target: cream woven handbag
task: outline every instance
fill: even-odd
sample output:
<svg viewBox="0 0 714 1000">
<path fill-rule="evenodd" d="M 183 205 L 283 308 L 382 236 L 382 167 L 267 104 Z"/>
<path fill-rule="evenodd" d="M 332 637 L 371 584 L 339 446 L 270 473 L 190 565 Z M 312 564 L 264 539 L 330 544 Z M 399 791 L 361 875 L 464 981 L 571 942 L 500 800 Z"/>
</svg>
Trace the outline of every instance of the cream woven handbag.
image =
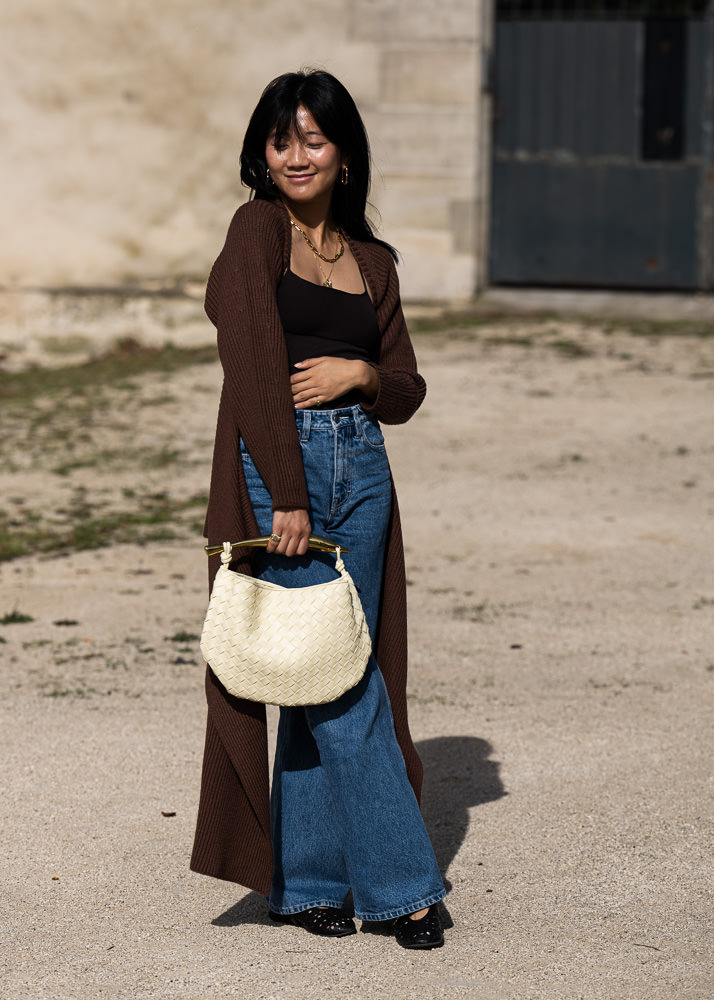
<svg viewBox="0 0 714 1000">
<path fill-rule="evenodd" d="M 205 549 L 210 554 L 221 552 L 221 566 L 216 575 L 201 638 L 201 650 L 212 671 L 229 693 L 252 701 L 287 706 L 323 704 L 334 701 L 358 682 L 363 675 L 371 652 L 371 641 L 362 606 L 352 578 L 345 568 L 340 547 L 312 535 L 310 548 L 335 552 L 338 577 L 326 583 L 302 588 L 287 588 L 230 570 L 233 546 L 266 545 L 267 537 Z"/>
</svg>

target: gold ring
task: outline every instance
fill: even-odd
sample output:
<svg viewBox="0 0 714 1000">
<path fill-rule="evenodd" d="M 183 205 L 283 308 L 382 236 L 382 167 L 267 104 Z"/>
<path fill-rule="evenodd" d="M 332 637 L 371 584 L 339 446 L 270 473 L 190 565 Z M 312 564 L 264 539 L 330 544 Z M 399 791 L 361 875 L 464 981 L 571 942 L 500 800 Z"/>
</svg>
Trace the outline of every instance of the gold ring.
<svg viewBox="0 0 714 1000">
<path fill-rule="evenodd" d="M 282 536 L 278 534 L 274 533 L 271 533 L 270 538 L 270 540 L 274 542 L 278 542 L 280 541 Z"/>
<path fill-rule="evenodd" d="M 321 404 L 321 396 L 320 398 L 319 396 L 315 398 L 315 401 L 318 406 Z"/>
</svg>

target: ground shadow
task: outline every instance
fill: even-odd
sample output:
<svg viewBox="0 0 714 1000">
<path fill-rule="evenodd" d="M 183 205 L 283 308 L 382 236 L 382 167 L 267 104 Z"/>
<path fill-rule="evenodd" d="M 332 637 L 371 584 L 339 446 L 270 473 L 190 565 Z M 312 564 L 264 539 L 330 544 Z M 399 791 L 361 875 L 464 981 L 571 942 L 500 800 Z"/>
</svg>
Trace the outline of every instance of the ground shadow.
<svg viewBox="0 0 714 1000">
<path fill-rule="evenodd" d="M 424 764 L 425 774 L 422 798 L 422 809 L 441 872 L 445 875 L 466 837 L 469 825 L 469 809 L 484 803 L 496 800 L 507 794 L 499 777 L 499 763 L 489 759 L 493 747 L 485 740 L 470 736 L 436 737 L 416 744 Z M 233 927 L 245 924 L 270 924 L 265 897 L 255 892 L 248 892 L 245 896 L 213 920 L 213 926 Z M 374 924 L 362 928 L 375 933 L 391 933 L 390 929 Z M 442 916 L 446 927 L 452 924 L 445 906 Z"/>
<path fill-rule="evenodd" d="M 499 776 L 500 762 L 489 760 L 493 747 L 485 740 L 471 736 L 449 736 L 420 741 L 416 745 L 424 765 L 424 782 L 422 794 L 422 809 L 440 869 L 444 875 L 465 840 L 469 825 L 469 809 L 498 799 L 507 794 Z"/>
<path fill-rule="evenodd" d="M 212 925 L 222 927 L 234 927 L 245 924 L 254 924 L 272 925 L 273 923 L 268 916 L 268 909 L 265 896 L 251 890 L 240 900 L 211 921 Z"/>
</svg>

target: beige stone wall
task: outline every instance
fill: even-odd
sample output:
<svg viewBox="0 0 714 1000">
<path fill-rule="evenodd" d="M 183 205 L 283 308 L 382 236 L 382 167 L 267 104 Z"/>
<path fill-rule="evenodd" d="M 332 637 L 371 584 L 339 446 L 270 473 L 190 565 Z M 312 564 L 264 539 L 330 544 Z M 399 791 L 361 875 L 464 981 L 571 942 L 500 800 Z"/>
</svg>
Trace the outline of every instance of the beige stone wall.
<svg viewBox="0 0 714 1000">
<path fill-rule="evenodd" d="M 377 96 L 366 115 L 380 176 L 375 192 L 386 233 L 403 254 L 402 284 L 409 299 L 443 299 L 468 298 L 483 283 L 485 215 L 483 209 L 488 180 L 480 147 L 487 133 L 486 107 L 482 92 L 482 52 L 489 43 L 489 30 L 481 0 L 448 0 L 439 4 L 429 0 L 354 0 L 351 9 L 353 39 L 374 44 L 378 54 Z"/>
<path fill-rule="evenodd" d="M 374 200 L 381 213 L 383 234 L 403 252 L 402 284 L 406 298 L 463 298 L 471 294 L 479 279 L 480 132 L 479 55 L 483 42 L 481 0 L 320 0 L 305 0 L 299 7 L 281 0 L 202 0 L 153 0 L 3 0 L 0 25 L 3 239 L 0 243 L 0 284 L 13 286 L 100 285 L 188 276 L 202 277 L 219 247 L 233 209 L 246 195 L 238 183 L 237 158 L 246 120 L 263 86 L 276 74 L 308 64 L 334 71 L 349 87 L 363 111 L 373 143 L 377 171 Z"/>
</svg>

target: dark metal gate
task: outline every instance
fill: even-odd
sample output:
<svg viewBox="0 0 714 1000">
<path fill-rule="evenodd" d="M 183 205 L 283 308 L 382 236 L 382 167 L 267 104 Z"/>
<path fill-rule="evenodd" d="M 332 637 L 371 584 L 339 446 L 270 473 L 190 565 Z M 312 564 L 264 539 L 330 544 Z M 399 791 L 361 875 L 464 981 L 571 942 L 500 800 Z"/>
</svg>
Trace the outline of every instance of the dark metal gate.
<svg viewBox="0 0 714 1000">
<path fill-rule="evenodd" d="M 490 259 L 490 281 L 495 284 L 522 284 L 687 289 L 714 289 L 714 0 L 497 0 L 493 86 L 494 106 Z"/>
</svg>

